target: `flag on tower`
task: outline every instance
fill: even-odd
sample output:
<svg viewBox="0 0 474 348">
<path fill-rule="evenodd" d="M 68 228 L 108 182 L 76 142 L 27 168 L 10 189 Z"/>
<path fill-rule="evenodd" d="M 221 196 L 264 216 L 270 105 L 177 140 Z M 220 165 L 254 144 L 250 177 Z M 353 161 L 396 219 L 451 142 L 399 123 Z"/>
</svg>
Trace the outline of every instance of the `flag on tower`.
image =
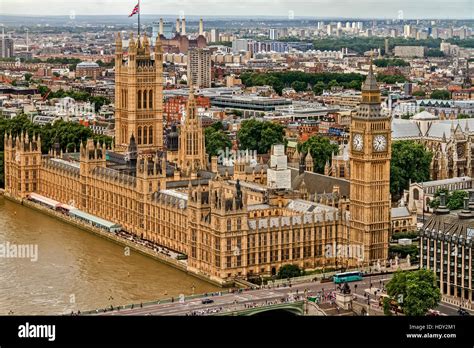
<svg viewBox="0 0 474 348">
<path fill-rule="evenodd" d="M 139 14 L 139 3 L 137 3 L 137 4 L 134 8 L 132 12 L 129 16 L 130 17 L 131 17 L 136 14 Z"/>
</svg>

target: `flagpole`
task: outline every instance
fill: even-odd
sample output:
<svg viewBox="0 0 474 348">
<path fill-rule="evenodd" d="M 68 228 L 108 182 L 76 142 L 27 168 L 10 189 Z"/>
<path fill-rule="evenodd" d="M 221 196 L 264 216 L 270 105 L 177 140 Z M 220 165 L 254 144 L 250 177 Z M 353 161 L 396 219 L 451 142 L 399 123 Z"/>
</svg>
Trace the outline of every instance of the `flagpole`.
<svg viewBox="0 0 474 348">
<path fill-rule="evenodd" d="M 139 41 L 138 41 L 140 45 L 140 12 L 141 12 L 140 9 L 140 0 L 138 0 L 138 39 Z"/>
</svg>

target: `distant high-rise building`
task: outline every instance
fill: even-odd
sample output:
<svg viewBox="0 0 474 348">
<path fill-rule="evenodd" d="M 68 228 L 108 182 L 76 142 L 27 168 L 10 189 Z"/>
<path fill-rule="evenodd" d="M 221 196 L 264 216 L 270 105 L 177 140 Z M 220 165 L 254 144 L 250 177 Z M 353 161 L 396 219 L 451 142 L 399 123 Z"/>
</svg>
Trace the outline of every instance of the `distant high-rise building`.
<svg viewBox="0 0 474 348">
<path fill-rule="evenodd" d="M 279 36 L 279 33 L 277 29 L 270 29 L 269 32 L 269 39 L 272 40 L 278 40 Z"/>
<path fill-rule="evenodd" d="M 332 25 L 329 23 L 327 26 L 327 35 L 330 36 L 332 35 Z"/>
<path fill-rule="evenodd" d="M 416 57 L 421 58 L 425 56 L 426 51 L 426 47 L 422 46 L 395 46 L 394 51 L 394 55 L 398 57 L 407 58 L 412 58 Z"/>
<path fill-rule="evenodd" d="M 450 27 L 446 32 L 446 38 L 452 38 L 454 34 L 454 30 L 453 27 Z"/>
<path fill-rule="evenodd" d="M 3 37 L 5 38 L 0 37 L 0 58 L 10 58 L 14 56 L 14 43 L 13 39 L 8 37 Z"/>
<path fill-rule="evenodd" d="M 188 51 L 188 84 L 193 86 L 197 88 L 207 88 L 211 87 L 211 51 L 208 49 L 192 49 Z"/>
<path fill-rule="evenodd" d="M 409 38 L 411 35 L 411 25 L 407 24 L 408 25 L 404 25 L 404 36 L 405 38 Z"/>
<path fill-rule="evenodd" d="M 232 43 L 232 49 L 233 53 L 237 53 L 241 51 L 247 51 L 249 50 L 248 47 L 249 40 L 245 39 L 235 39 Z"/>
<path fill-rule="evenodd" d="M 219 36 L 220 34 L 218 29 L 211 29 L 211 37 L 210 35 L 211 42 L 219 42 L 220 40 Z"/>
<path fill-rule="evenodd" d="M 360 31 L 364 30 L 363 29 L 363 22 L 357 22 L 357 29 Z"/>
<path fill-rule="evenodd" d="M 428 38 L 428 33 L 425 31 L 418 31 L 416 35 L 416 39 L 419 40 L 424 40 Z"/>
</svg>

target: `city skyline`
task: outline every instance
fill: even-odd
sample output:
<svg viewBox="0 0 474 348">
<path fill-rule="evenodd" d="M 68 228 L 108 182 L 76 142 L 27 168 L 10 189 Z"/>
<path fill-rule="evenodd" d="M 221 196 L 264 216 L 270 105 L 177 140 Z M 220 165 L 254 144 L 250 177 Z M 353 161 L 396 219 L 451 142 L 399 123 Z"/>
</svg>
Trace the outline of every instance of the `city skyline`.
<svg viewBox="0 0 474 348">
<path fill-rule="evenodd" d="M 247 16 L 251 8 L 252 17 L 337 18 L 369 18 L 392 19 L 474 19 L 474 3 L 469 0 L 458 0 L 448 3 L 438 0 L 431 1 L 421 0 L 414 3 L 408 0 L 402 0 L 397 2 L 364 0 L 357 1 L 357 5 L 351 0 L 307 0 L 303 1 L 275 0 L 271 1 L 272 13 L 268 13 L 269 1 L 259 0 L 255 1 L 245 0 L 236 2 L 228 0 L 224 1 L 206 0 L 193 1 L 183 0 L 178 1 L 170 0 L 155 2 L 148 0 L 141 0 L 142 14 L 151 15 L 220 16 Z M 128 16 L 136 2 L 131 0 L 101 0 L 93 1 L 89 0 L 64 2 L 57 0 L 42 1 L 42 6 L 38 8 L 36 1 L 30 0 L 15 1 L 11 0 L 3 0 L 0 6 L 0 11 L 6 15 L 66 16 L 95 15 L 104 15 L 104 6 L 110 11 L 107 15 L 121 15 Z"/>
</svg>

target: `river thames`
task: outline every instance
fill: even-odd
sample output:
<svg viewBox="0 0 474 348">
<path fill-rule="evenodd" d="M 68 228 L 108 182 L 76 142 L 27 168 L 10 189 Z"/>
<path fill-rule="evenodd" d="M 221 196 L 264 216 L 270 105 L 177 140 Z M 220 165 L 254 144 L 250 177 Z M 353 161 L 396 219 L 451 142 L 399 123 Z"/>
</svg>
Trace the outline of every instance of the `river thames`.
<svg viewBox="0 0 474 348">
<path fill-rule="evenodd" d="M 194 284 L 194 293 L 216 292 L 219 288 L 176 269 L 149 258 L 131 250 L 128 256 L 123 247 L 36 211 L 4 199 L 0 195 L 0 245 L 22 245 L 37 246 L 37 259 L 13 257 L 3 254 L 0 260 L 0 315 L 5 315 L 11 312 L 16 315 L 36 315 L 61 314 L 127 304 L 151 301 L 166 298 L 192 294 Z"/>
</svg>

